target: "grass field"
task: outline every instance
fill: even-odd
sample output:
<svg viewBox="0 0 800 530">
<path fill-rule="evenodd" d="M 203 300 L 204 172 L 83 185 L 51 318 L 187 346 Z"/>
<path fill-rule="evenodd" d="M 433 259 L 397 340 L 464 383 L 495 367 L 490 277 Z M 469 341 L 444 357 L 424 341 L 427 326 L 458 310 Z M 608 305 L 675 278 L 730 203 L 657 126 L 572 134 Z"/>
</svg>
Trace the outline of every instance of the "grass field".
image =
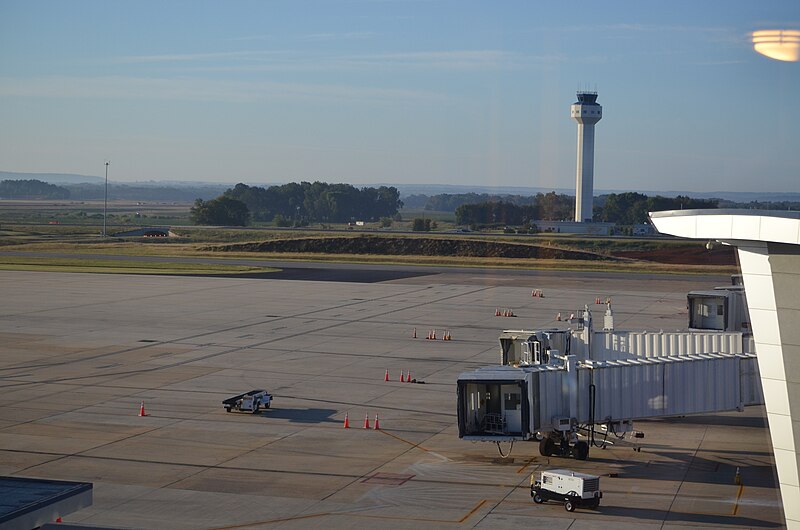
<svg viewBox="0 0 800 530">
<path fill-rule="evenodd" d="M 122 216 L 138 212 L 141 217 L 130 218 L 131 225 L 109 226 L 108 233 L 134 226 L 171 226 L 177 237 L 128 239 L 101 236 L 103 218 L 97 219 L 97 203 L 91 205 L 93 214 L 81 215 L 90 210 L 85 203 L 43 203 L 39 201 L 3 201 L 0 211 L 0 269 L 169 274 L 237 274 L 268 271 L 268 268 L 241 266 L 234 262 L 242 257 L 251 260 L 281 260 L 473 267 L 498 267 L 515 269 L 608 270 L 624 272 L 695 273 L 729 274 L 737 272 L 736 266 L 715 264 L 701 260 L 675 265 L 639 259 L 642 254 L 696 252 L 702 243 L 674 239 L 606 238 L 561 234 L 522 235 L 494 233 L 455 233 L 446 216 L 435 216 L 428 212 L 405 212 L 406 221 L 394 224 L 391 230 L 380 229 L 376 222 L 359 228 L 332 224 L 327 231 L 312 227 L 302 229 L 278 229 L 252 226 L 247 229 L 189 227 L 187 223 L 188 205 L 124 203 L 115 203 L 108 209 Z M 386 237 L 482 240 L 533 245 L 547 248 L 588 252 L 610 257 L 628 252 L 638 253 L 637 259 L 587 261 L 564 259 L 542 259 L 407 255 L 391 256 L 372 253 L 346 255 L 328 252 L 215 252 L 207 248 L 214 245 L 304 238 L 359 237 L 367 235 Z M 409 230 L 412 217 L 423 214 L 440 222 L 439 230 L 427 233 L 401 233 L 397 230 Z M 229 265 L 207 265 L 165 260 L 189 257 L 194 258 L 211 257 L 232 261 Z M 160 258 L 156 260 L 119 261 L 110 256 L 147 257 Z M 36 257 L 14 256 L 9 252 L 33 252 Z M 47 219 L 50 214 L 57 217 L 52 225 Z M 86 222 L 62 222 L 71 220 L 82 219 Z M 180 221 L 180 226 L 166 221 Z"/>
<path fill-rule="evenodd" d="M 44 256 L 0 256 L 0 270 L 11 270 L 77 272 L 115 273 L 134 274 L 151 274 L 204 275 L 219 274 L 228 275 L 276 272 L 276 268 L 220 264 L 186 263 L 175 261 L 136 260 L 132 261 L 91 257 L 81 258 L 71 258 Z"/>
</svg>

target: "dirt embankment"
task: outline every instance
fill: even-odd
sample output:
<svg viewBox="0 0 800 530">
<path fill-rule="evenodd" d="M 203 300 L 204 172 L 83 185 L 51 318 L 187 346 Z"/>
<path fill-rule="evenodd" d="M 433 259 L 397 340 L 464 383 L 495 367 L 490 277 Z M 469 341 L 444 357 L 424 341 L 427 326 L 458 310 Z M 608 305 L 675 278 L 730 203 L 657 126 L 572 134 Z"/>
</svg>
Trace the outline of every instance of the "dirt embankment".
<svg viewBox="0 0 800 530">
<path fill-rule="evenodd" d="M 224 245 L 204 248 L 204 250 L 229 252 L 294 253 L 311 253 L 397 256 L 401 255 L 467 257 L 515 258 L 586 260 L 606 260 L 615 261 L 619 259 L 600 254 L 525 244 L 464 239 L 363 236 L 357 237 L 333 237 L 307 238 Z"/>
<path fill-rule="evenodd" d="M 701 244 L 697 243 L 692 245 L 642 251 L 617 251 L 612 254 L 617 257 L 667 264 L 684 265 L 700 265 L 733 266 L 737 265 L 736 255 L 734 247 L 719 245 L 709 251 Z"/>
<path fill-rule="evenodd" d="M 701 244 L 694 242 L 683 245 L 668 244 L 662 247 L 634 250 L 612 250 L 601 253 L 514 242 L 492 241 L 468 238 L 416 237 L 393 237 L 370 235 L 344 237 L 340 236 L 279 239 L 270 241 L 208 246 L 202 250 L 220 252 L 234 252 L 314 254 L 396 256 L 418 256 L 462 258 L 493 258 L 590 261 L 643 261 L 668 265 L 737 266 L 735 250 L 727 246 L 717 246 L 709 251 Z"/>
</svg>

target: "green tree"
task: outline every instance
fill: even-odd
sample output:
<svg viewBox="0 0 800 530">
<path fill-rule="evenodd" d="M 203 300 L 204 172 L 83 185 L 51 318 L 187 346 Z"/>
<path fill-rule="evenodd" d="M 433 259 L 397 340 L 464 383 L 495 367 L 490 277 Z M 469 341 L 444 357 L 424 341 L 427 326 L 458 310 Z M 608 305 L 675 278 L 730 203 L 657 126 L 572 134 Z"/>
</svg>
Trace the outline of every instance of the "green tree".
<svg viewBox="0 0 800 530">
<path fill-rule="evenodd" d="M 546 194 L 537 194 L 535 202 L 536 208 L 536 215 L 532 219 L 551 220 L 571 220 L 574 216 L 575 197 L 564 194 L 558 194 L 553 191 Z"/>
<path fill-rule="evenodd" d="M 306 182 L 288 184 L 266 188 L 251 187 L 241 183 L 224 192 L 224 196 L 244 202 L 256 220 L 269 221 L 278 215 L 285 219 L 291 219 L 296 224 L 307 224 L 311 222 L 346 222 L 356 220 L 377 220 L 382 217 L 393 217 L 403 203 L 399 199 L 399 193 L 396 188 L 383 186 L 376 188 L 367 187 L 358 189 L 349 184 L 330 184 L 316 181 L 312 183 Z"/>
<path fill-rule="evenodd" d="M 223 195 L 215 199 L 204 201 L 198 198 L 190 210 L 190 219 L 196 225 L 246 226 L 249 222 L 250 214 L 246 204 L 241 201 L 229 198 Z"/>
</svg>

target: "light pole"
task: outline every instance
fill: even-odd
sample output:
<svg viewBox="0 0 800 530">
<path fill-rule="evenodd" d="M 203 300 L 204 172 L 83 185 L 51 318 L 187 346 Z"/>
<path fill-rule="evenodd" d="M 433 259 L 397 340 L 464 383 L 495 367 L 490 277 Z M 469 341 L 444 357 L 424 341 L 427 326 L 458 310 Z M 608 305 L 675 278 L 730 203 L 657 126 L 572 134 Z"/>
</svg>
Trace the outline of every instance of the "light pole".
<svg viewBox="0 0 800 530">
<path fill-rule="evenodd" d="M 111 162 L 107 161 L 105 163 L 105 182 L 104 205 L 103 228 L 103 238 L 107 237 L 106 225 L 107 209 L 108 185 L 108 167 Z"/>
</svg>

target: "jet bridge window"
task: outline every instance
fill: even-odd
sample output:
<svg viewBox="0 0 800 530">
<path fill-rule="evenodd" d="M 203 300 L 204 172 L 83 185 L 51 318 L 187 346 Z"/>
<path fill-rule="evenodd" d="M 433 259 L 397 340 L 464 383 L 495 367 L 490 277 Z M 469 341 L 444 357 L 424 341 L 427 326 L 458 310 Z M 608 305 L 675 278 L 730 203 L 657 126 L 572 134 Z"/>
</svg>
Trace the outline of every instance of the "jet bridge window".
<svg viewBox="0 0 800 530">
<path fill-rule="evenodd" d="M 520 395 L 516 393 L 504 393 L 504 408 L 506 411 L 515 410 L 519 409 L 520 403 Z"/>
<path fill-rule="evenodd" d="M 549 346 L 543 353 L 542 348 L 542 343 L 537 340 L 534 340 L 523 343 L 523 363 L 528 364 L 548 364 L 549 360 Z"/>
</svg>

